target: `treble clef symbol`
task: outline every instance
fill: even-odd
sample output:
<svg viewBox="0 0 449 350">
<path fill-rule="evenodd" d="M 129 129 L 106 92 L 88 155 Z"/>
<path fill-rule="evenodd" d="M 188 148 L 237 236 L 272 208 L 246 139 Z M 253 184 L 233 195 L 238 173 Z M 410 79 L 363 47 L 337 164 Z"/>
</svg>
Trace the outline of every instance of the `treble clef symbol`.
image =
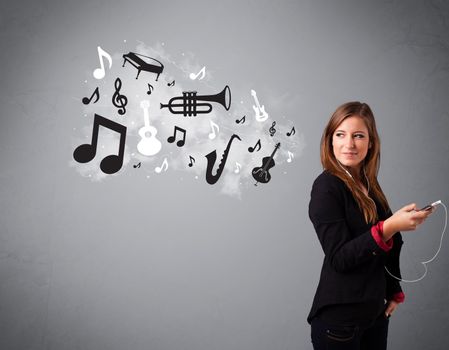
<svg viewBox="0 0 449 350">
<path fill-rule="evenodd" d="M 277 122 L 273 121 L 272 125 L 269 130 L 270 136 L 272 136 L 273 137 L 276 132 L 276 131 L 275 127 L 276 123 Z"/>
<path fill-rule="evenodd" d="M 119 108 L 118 113 L 123 116 L 126 112 L 125 106 L 126 106 L 128 101 L 126 96 L 119 93 L 122 84 L 120 78 L 117 78 L 114 83 L 115 89 L 115 93 L 113 94 L 112 101 L 115 107 Z"/>
</svg>

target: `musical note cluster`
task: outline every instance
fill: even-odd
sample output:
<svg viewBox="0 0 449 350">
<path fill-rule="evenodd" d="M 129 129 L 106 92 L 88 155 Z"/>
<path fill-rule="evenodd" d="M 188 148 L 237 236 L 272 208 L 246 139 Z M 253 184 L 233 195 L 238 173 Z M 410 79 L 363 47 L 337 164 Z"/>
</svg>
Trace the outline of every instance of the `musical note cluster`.
<svg viewBox="0 0 449 350">
<path fill-rule="evenodd" d="M 219 105 L 221 110 L 229 111 L 231 106 L 231 89 L 227 84 L 220 92 L 213 94 L 200 94 L 196 91 L 182 91 L 181 95 L 171 97 L 166 101 L 152 101 L 157 85 L 145 82 L 145 88 L 141 93 L 148 98 L 140 101 L 141 112 L 143 116 L 138 133 L 140 139 L 137 143 L 136 148 L 140 155 L 146 157 L 152 157 L 160 153 L 164 146 L 164 138 L 168 144 L 175 144 L 178 148 L 185 147 L 189 130 L 181 123 L 184 127 L 173 125 L 173 133 L 161 138 L 157 136 L 158 130 L 150 119 L 150 105 L 158 106 L 161 111 L 166 111 L 169 119 L 182 117 L 181 120 L 194 120 L 194 118 L 203 118 Z M 117 152 L 106 156 L 101 161 L 99 167 L 102 172 L 109 175 L 116 173 L 122 168 L 123 164 L 128 129 L 125 125 L 130 89 L 123 82 L 121 78 L 117 76 L 114 80 L 111 102 L 118 114 L 106 117 L 94 112 L 90 143 L 81 144 L 74 150 L 73 155 L 74 160 L 79 163 L 87 163 L 93 160 L 97 153 L 100 126 L 119 134 Z M 212 185 L 216 184 L 222 175 L 232 148 L 236 141 L 244 142 L 243 138 L 235 131 L 230 137 L 218 163 L 216 167 L 217 155 L 216 149 L 202 156 L 206 159 L 205 179 L 208 184 Z M 133 67 L 137 70 L 136 81 L 142 72 L 154 73 L 156 82 L 164 70 L 164 64 L 156 59 L 133 51 L 122 55 L 123 63 L 120 69 L 126 73 Z M 256 186 L 260 183 L 265 184 L 271 180 L 270 170 L 275 166 L 274 156 L 281 147 L 279 140 L 269 154 L 260 160 L 260 166 L 254 167 L 250 172 Z M 245 122 L 249 119 L 258 123 L 263 123 L 270 118 L 264 106 L 260 104 L 256 91 L 251 89 L 250 93 L 254 100 L 254 120 L 245 115 L 236 117 L 234 125 L 239 128 L 247 128 Z M 93 71 L 94 78 L 101 81 L 111 70 L 113 60 L 110 54 L 98 46 L 97 48 L 100 67 Z M 266 147 L 259 136 L 258 141 L 248 140 L 250 144 L 246 146 L 249 153 L 257 157 L 256 153 Z M 96 104 L 100 99 L 100 86 L 97 86 L 90 97 L 82 97 L 83 105 Z M 210 131 L 208 135 L 209 140 L 214 140 L 220 132 L 219 123 L 209 119 Z M 201 80 L 206 77 L 206 66 L 198 72 L 189 73 L 190 81 Z M 169 169 L 169 159 L 164 155 L 162 164 L 154 169 L 157 174 L 161 174 Z M 273 139 L 277 134 L 276 121 L 271 121 L 271 127 L 261 128 Z M 186 167 L 191 168 L 195 166 L 197 153 L 189 156 Z M 239 174 L 245 169 L 245 165 L 235 161 L 234 174 Z M 297 130 L 293 127 L 285 135 L 289 138 L 295 134 Z M 140 161 L 132 167 L 138 170 L 146 165 Z M 175 78 L 166 84 L 170 89 L 175 86 Z M 293 153 L 288 151 L 288 163 L 292 162 Z M 119 122 L 111 119 L 118 118 Z M 125 67 L 126 62 L 130 65 Z"/>
</svg>

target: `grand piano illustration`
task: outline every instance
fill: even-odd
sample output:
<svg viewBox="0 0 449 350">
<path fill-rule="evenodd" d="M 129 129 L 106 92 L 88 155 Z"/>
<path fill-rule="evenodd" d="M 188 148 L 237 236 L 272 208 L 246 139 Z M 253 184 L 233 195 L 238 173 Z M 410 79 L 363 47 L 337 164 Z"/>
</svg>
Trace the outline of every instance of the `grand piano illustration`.
<svg viewBox="0 0 449 350">
<path fill-rule="evenodd" d="M 162 72 L 164 67 L 161 62 L 153 58 L 132 52 L 123 55 L 124 60 L 122 68 L 124 67 L 126 62 L 128 62 L 135 67 L 138 71 L 136 78 L 137 80 L 141 70 L 145 71 L 150 72 L 157 74 L 156 81 L 157 81 L 159 76 Z"/>
</svg>

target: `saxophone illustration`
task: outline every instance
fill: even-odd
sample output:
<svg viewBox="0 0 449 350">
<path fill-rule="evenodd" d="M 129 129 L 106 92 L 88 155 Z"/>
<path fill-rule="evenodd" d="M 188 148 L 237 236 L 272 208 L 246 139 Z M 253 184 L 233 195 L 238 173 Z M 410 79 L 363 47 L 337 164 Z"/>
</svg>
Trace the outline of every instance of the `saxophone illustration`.
<svg viewBox="0 0 449 350">
<path fill-rule="evenodd" d="M 206 179 L 207 183 L 212 185 L 216 183 L 219 179 L 223 171 L 228 155 L 232 143 L 235 138 L 241 141 L 241 139 L 237 134 L 233 134 L 228 142 L 227 146 L 223 154 L 215 175 L 212 174 L 212 170 L 214 166 L 217 157 L 216 150 L 211 152 L 205 156 L 207 160 Z"/>
</svg>

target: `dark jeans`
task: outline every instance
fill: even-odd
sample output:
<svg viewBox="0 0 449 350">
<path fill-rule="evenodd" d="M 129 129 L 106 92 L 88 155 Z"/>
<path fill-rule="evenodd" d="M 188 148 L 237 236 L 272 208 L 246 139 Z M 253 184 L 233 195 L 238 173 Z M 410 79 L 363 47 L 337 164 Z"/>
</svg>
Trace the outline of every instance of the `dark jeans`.
<svg viewBox="0 0 449 350">
<path fill-rule="evenodd" d="M 387 339 L 389 319 L 382 313 L 371 326 L 363 328 L 355 326 L 348 327 L 344 326 L 337 326 L 328 324 L 318 318 L 313 318 L 311 326 L 311 337 L 314 350 L 373 350 L 387 350 Z"/>
</svg>

